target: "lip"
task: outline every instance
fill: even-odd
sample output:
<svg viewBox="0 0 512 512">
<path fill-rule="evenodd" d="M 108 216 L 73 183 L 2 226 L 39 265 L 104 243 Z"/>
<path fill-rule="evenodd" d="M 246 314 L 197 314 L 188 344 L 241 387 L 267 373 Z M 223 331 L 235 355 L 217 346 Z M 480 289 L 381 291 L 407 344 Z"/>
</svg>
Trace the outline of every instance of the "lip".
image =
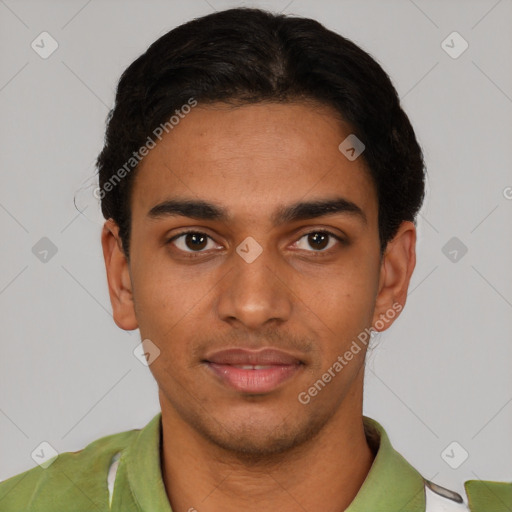
<svg viewBox="0 0 512 512">
<path fill-rule="evenodd" d="M 231 388 L 244 393 L 261 394 L 271 392 L 290 379 L 299 372 L 304 363 L 300 359 L 293 355 L 274 348 L 265 348 L 257 351 L 237 348 L 216 351 L 208 356 L 203 361 L 210 370 L 226 385 Z"/>
<path fill-rule="evenodd" d="M 289 353 L 273 348 L 265 348 L 257 350 L 253 350 L 237 348 L 231 348 L 214 352 L 208 355 L 204 358 L 207 362 L 225 365 L 291 365 L 298 364 L 302 362 L 299 358 Z"/>
</svg>

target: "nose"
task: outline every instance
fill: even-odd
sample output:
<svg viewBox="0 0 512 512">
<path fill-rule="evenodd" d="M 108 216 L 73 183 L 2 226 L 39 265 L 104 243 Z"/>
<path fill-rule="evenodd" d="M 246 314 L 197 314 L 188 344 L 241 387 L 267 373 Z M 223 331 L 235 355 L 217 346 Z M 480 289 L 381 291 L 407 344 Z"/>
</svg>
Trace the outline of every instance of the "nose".
<svg viewBox="0 0 512 512">
<path fill-rule="evenodd" d="M 293 302 L 292 301 L 293 293 L 287 285 L 284 266 L 279 264 L 279 259 L 269 249 L 264 249 L 255 260 L 245 259 L 237 253 L 232 253 L 232 269 L 222 281 L 221 289 L 217 303 L 217 313 L 220 319 L 231 324 L 242 324 L 246 329 L 255 330 L 260 329 L 272 323 L 280 324 L 288 320 L 292 311 Z"/>
</svg>

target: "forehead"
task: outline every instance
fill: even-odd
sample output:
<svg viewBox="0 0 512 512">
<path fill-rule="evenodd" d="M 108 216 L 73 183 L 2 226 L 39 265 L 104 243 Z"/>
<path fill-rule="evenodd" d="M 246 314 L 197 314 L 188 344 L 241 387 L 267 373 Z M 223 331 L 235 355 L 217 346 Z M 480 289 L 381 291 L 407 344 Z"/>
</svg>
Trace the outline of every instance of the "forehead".
<svg viewBox="0 0 512 512">
<path fill-rule="evenodd" d="M 229 209 L 255 217 L 271 214 L 270 206 L 288 204 L 303 200 L 331 195 L 341 196 L 356 203 L 371 221 L 377 211 L 376 194 L 372 180 L 362 157 L 350 162 L 337 147 L 351 133 L 349 125 L 342 122 L 331 109 L 317 104 L 305 103 L 271 104 L 260 103 L 238 107 L 216 104 L 196 107 L 179 121 L 144 158 L 138 168 L 132 195 L 132 216 L 146 214 L 154 205 L 171 197 L 194 198 L 225 205 Z"/>
</svg>

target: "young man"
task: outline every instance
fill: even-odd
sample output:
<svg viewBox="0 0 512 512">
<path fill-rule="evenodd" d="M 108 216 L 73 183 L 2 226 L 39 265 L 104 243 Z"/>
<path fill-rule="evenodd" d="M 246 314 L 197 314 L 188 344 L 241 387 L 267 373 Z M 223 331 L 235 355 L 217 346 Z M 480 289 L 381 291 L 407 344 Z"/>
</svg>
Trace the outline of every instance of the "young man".
<svg viewBox="0 0 512 512">
<path fill-rule="evenodd" d="M 362 414 L 364 362 L 372 332 L 386 330 L 402 311 L 415 261 L 415 218 L 424 196 L 424 162 L 414 132 L 387 75 L 371 57 L 349 41 L 311 20 L 274 15 L 258 10 L 234 9 L 204 17 L 176 28 L 155 42 L 121 77 L 99 164 L 99 196 L 106 221 L 101 238 L 115 323 L 122 329 L 140 329 L 146 359 L 158 384 L 161 412 L 143 429 L 116 434 L 95 441 L 79 452 L 61 454 L 49 464 L 13 477 L 0 485 L 1 511 L 92 511 L 205 512 L 245 510 L 357 512 L 489 511 L 512 510 L 511 489 L 506 484 L 473 481 L 466 484 L 469 499 L 428 482 L 393 449 L 382 426 Z"/>
</svg>

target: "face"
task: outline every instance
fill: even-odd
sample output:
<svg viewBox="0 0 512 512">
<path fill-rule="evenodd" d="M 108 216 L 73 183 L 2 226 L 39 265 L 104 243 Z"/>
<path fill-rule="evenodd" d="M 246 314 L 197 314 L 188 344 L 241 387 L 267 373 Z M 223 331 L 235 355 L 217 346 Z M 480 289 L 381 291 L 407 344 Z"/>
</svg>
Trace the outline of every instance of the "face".
<svg viewBox="0 0 512 512">
<path fill-rule="evenodd" d="M 350 414 L 361 400 L 366 345 L 320 390 L 305 403 L 304 393 L 347 352 L 355 339 L 398 301 L 402 304 L 414 261 L 414 226 L 405 222 L 382 260 L 379 250 L 377 193 L 361 157 L 350 162 L 337 147 L 351 132 L 326 107 L 298 104 L 259 104 L 234 108 L 219 104 L 206 107 L 197 106 L 149 152 L 138 168 L 131 199 L 132 217 L 129 264 L 119 248 L 115 223 L 107 222 L 102 236 L 115 322 L 124 329 L 139 328 L 150 354 L 156 345 L 161 353 L 149 366 L 159 386 L 162 415 L 186 426 L 204 439 L 234 453 L 263 454 L 283 452 L 310 439 L 342 414 Z"/>
</svg>

